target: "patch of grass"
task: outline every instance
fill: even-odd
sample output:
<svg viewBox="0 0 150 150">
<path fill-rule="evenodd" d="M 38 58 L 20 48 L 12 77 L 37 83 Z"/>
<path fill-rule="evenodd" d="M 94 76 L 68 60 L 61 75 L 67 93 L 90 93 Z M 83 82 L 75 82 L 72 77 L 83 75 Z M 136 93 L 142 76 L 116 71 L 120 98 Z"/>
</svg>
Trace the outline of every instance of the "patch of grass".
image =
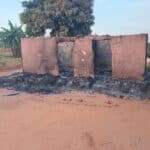
<svg viewBox="0 0 150 150">
<path fill-rule="evenodd" d="M 0 58 L 13 58 L 13 55 L 10 53 L 0 53 Z"/>
<path fill-rule="evenodd" d="M 2 67 L 6 65 L 6 63 L 5 62 L 1 62 L 0 60 L 0 66 Z"/>
</svg>

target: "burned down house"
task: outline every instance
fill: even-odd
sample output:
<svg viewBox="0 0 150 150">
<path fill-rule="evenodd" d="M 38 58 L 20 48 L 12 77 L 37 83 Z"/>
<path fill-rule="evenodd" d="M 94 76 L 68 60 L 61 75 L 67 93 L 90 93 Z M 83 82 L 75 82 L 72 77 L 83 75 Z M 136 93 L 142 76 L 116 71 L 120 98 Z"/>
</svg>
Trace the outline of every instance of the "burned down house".
<svg viewBox="0 0 150 150">
<path fill-rule="evenodd" d="M 57 76 L 62 71 L 69 71 L 73 73 L 75 77 L 90 77 L 94 78 L 96 72 L 103 70 L 108 70 L 112 71 L 112 78 L 122 78 L 143 80 L 145 76 L 146 66 L 146 58 L 148 39 L 148 34 L 140 34 L 138 35 L 114 36 L 99 36 L 77 37 L 62 37 L 56 38 L 58 37 L 48 38 L 43 37 L 33 38 L 26 38 L 22 39 L 21 43 L 22 47 L 22 52 L 23 72 L 29 72 L 33 73 L 42 74 L 48 73 Z"/>
<path fill-rule="evenodd" d="M 148 72 L 146 72 L 146 59 L 148 39 L 148 34 L 140 34 L 138 35 L 114 36 L 99 36 L 77 37 L 59 37 L 47 38 L 43 37 L 33 38 L 26 38 L 22 39 L 21 43 L 22 47 L 22 64 L 23 72 L 16 73 L 9 76 L 0 78 L 0 88 L 10 88 L 14 90 L 27 92 L 32 93 L 36 93 L 36 92 L 45 94 L 66 92 L 71 91 L 96 92 L 122 98 L 126 97 L 130 98 L 135 97 L 146 98 L 150 98 L 150 78 L 147 76 Z"/>
</svg>

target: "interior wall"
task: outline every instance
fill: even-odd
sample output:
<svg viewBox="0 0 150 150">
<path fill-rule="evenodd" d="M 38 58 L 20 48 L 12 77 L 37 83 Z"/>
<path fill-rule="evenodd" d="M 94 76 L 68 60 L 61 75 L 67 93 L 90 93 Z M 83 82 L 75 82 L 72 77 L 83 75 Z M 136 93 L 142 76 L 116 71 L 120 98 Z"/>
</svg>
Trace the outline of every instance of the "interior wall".
<svg viewBox="0 0 150 150">
<path fill-rule="evenodd" d="M 97 37 L 95 40 L 94 38 L 94 43 L 93 47 L 95 54 L 95 68 L 96 70 L 100 69 L 104 69 L 111 70 L 112 68 L 112 58 L 111 43 L 111 37 L 109 36 L 101 36 Z"/>
<path fill-rule="evenodd" d="M 59 42 L 58 44 L 58 48 L 57 52 L 58 56 L 59 68 L 60 66 L 60 71 L 64 71 L 64 70 L 66 71 L 73 72 L 73 67 L 72 54 L 73 52 L 74 42 Z"/>
</svg>

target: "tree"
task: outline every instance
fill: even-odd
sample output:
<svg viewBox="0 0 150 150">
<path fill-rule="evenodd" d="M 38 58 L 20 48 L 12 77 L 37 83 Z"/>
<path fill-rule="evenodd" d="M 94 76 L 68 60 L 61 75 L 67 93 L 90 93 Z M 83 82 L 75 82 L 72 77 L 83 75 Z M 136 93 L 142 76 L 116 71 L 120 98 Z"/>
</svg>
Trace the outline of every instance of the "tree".
<svg viewBox="0 0 150 150">
<path fill-rule="evenodd" d="M 6 28 L 1 28 L 0 34 L 0 38 L 1 44 L 2 42 L 5 47 L 6 48 L 10 48 L 12 51 L 13 56 L 16 57 L 20 57 L 21 55 L 21 38 L 25 37 L 25 33 L 23 31 L 21 26 L 13 25 L 11 21 L 8 21 L 9 28 L 8 29 Z"/>
<path fill-rule="evenodd" d="M 75 36 L 79 35 L 82 36 L 87 35 L 91 33 L 91 27 L 94 23 L 93 8 L 93 1 L 95 0 L 33 0 L 27 1 L 27 0 L 22 2 L 23 8 L 24 6 L 24 10 L 20 15 L 20 17 L 22 24 L 26 25 L 26 31 L 29 36 L 40 36 L 44 35 L 46 29 L 51 29 L 51 36 Z"/>
</svg>

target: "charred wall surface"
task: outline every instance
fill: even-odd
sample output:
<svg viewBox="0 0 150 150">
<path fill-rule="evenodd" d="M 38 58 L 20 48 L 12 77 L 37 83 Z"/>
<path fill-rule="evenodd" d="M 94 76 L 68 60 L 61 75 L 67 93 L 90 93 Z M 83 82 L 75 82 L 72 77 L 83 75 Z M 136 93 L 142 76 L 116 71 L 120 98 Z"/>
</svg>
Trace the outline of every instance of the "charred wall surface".
<svg viewBox="0 0 150 150">
<path fill-rule="evenodd" d="M 77 77 L 94 77 L 94 56 L 93 47 L 93 43 L 92 39 L 88 38 L 78 38 L 80 39 L 76 39 L 75 41 L 73 53 L 73 57 L 74 71 L 74 76 Z"/>
<path fill-rule="evenodd" d="M 64 70 L 66 71 L 73 72 L 73 63 L 72 58 L 73 58 L 72 56 L 73 52 L 74 42 L 59 42 L 58 44 L 58 48 L 57 52 L 58 56 L 58 60 L 60 69 L 60 71 L 64 71 Z"/>
<path fill-rule="evenodd" d="M 95 63 L 95 69 L 97 69 L 101 68 L 111 70 L 112 68 L 112 58 L 111 43 L 111 37 L 109 36 L 99 36 L 95 38 L 94 39 L 93 47 L 95 55 L 95 60 L 94 65 Z"/>
<path fill-rule="evenodd" d="M 113 77 L 118 78 L 130 78 L 143 80 L 145 71 L 146 61 L 146 54 L 148 38 L 147 34 L 138 34 L 140 35 L 118 36 L 102 36 L 76 37 L 46 38 L 42 37 L 38 38 L 28 38 L 22 39 L 22 48 L 23 68 L 24 72 L 29 72 L 33 73 L 42 74 L 49 73 L 57 76 L 62 70 L 74 72 L 74 76 L 90 77 L 94 77 L 95 74 L 94 69 L 103 70 L 112 70 Z"/>
</svg>

